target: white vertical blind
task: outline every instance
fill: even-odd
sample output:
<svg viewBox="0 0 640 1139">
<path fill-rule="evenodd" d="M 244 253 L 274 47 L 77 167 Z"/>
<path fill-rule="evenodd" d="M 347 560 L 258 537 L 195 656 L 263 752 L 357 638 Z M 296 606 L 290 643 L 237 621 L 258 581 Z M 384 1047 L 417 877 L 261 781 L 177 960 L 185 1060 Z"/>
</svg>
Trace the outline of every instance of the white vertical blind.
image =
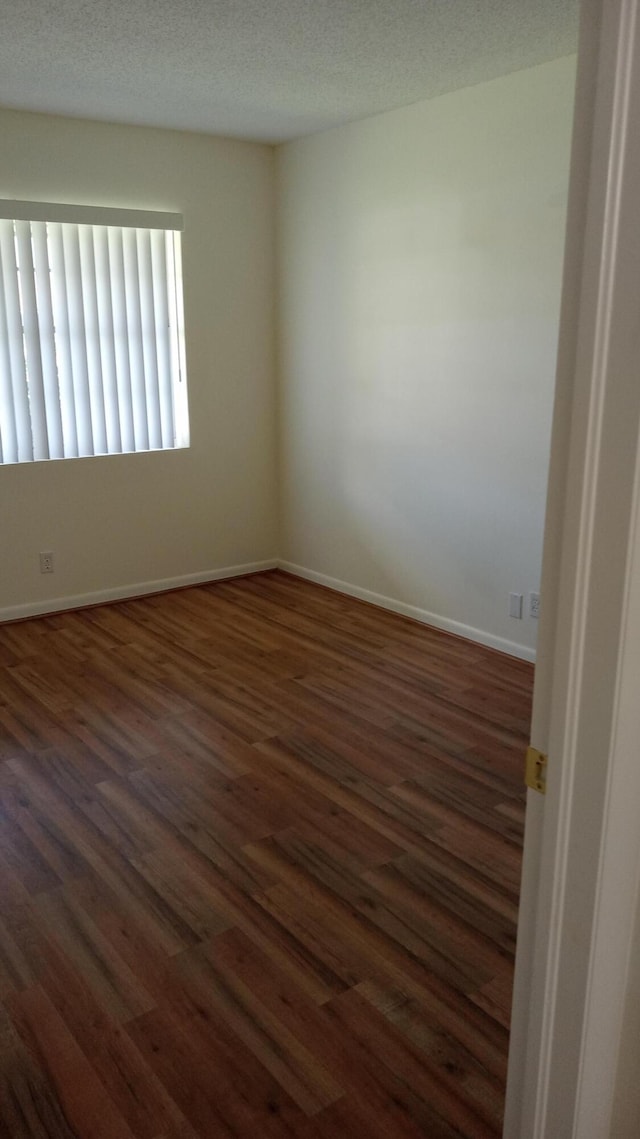
<svg viewBox="0 0 640 1139">
<path fill-rule="evenodd" d="M 17 219 L 0 219 L 0 463 L 6 463 L 188 446 L 188 417 L 185 380 L 179 232 L 159 228 L 109 225 L 24 219 L 23 203 Z"/>
</svg>

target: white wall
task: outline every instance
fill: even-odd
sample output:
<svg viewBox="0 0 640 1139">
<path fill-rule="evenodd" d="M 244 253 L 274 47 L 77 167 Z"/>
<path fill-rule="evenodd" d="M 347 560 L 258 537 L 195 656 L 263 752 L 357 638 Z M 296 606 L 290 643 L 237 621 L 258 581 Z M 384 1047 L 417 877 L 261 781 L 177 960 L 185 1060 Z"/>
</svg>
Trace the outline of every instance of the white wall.
<svg viewBox="0 0 640 1139">
<path fill-rule="evenodd" d="M 2 111 L 0 115 L 0 197 L 172 210 L 184 213 L 183 252 L 188 380 L 192 446 L 187 450 L 0 467 L 0 614 L 15 606 L 42 606 L 49 599 L 115 589 L 269 559 L 277 554 L 273 345 L 273 151 L 268 147 L 189 134 Z M 38 551 L 54 550 L 56 571 L 52 577 L 39 574 Z"/>
<path fill-rule="evenodd" d="M 535 643 L 535 621 L 508 618 L 508 594 L 538 588 L 556 355 L 575 61 L 568 58 L 295 142 L 279 149 L 280 374 L 282 554 L 290 563 L 423 610 L 452 628 L 461 622 L 498 646 L 515 642 L 525 656 Z"/>
</svg>

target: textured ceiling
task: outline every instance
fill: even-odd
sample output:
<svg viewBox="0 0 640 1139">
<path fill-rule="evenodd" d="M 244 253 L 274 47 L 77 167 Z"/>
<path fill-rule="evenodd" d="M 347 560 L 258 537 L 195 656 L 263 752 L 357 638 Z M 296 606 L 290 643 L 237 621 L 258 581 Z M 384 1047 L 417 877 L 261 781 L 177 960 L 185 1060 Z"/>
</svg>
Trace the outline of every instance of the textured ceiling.
<svg viewBox="0 0 640 1139">
<path fill-rule="evenodd" d="M 276 142 L 476 83 L 570 53 L 576 49 L 578 0 L 0 0 L 0 105 L 121 122 L 158 125 Z"/>
</svg>

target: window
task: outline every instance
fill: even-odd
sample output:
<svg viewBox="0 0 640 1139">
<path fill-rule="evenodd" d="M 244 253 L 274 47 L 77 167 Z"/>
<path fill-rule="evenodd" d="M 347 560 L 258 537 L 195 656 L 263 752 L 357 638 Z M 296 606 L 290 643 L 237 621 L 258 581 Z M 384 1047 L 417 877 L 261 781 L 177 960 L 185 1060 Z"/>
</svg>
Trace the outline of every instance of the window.
<svg viewBox="0 0 640 1139">
<path fill-rule="evenodd" d="M 180 232 L 183 223 L 180 215 L 0 200 L 0 464 L 187 447 L 189 434 L 185 365 Z"/>
</svg>

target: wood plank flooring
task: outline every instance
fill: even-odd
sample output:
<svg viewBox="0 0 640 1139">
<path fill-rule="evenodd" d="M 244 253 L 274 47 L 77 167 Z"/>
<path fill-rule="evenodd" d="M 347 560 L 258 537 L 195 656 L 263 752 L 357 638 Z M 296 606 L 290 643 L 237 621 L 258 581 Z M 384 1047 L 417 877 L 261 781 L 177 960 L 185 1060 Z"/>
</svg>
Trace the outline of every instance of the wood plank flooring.
<svg viewBox="0 0 640 1139">
<path fill-rule="evenodd" d="M 501 1132 L 524 805 L 521 770 L 530 717 L 532 667 L 275 571 L 254 577 L 0 627 L 0 1136 L 21 1139 L 191 1139 L 278 1137 L 374 1139 L 491 1139 Z"/>
</svg>

